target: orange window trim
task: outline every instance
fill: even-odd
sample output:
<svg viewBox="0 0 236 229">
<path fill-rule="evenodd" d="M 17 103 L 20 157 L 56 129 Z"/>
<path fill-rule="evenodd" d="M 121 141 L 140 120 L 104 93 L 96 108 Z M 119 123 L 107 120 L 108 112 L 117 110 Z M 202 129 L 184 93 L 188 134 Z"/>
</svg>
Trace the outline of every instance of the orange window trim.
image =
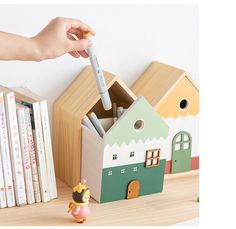
<svg viewBox="0 0 236 229">
<path fill-rule="evenodd" d="M 147 150 L 146 153 L 146 159 L 145 168 L 150 168 L 155 166 L 159 166 L 160 164 L 160 149 L 154 149 L 150 150 Z M 150 151 L 152 154 L 152 156 L 150 157 L 148 157 L 149 153 Z M 157 163 L 155 164 L 153 164 L 153 163 L 155 159 L 157 159 Z M 149 165 L 148 166 L 148 161 L 151 160 L 151 164 Z M 154 153 L 157 152 L 157 156 L 154 156 Z"/>
</svg>

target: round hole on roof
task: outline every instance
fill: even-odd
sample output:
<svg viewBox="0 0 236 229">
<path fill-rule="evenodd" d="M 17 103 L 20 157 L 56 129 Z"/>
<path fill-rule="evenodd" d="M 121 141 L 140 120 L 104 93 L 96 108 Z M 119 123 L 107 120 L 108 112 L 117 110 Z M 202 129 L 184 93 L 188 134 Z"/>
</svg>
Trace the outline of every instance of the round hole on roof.
<svg viewBox="0 0 236 229">
<path fill-rule="evenodd" d="M 189 105 L 189 103 L 187 99 L 182 99 L 179 104 L 180 109 L 186 109 Z"/>
<path fill-rule="evenodd" d="M 137 120 L 134 124 L 134 129 L 137 131 L 141 131 L 144 127 L 144 121 L 142 120 Z"/>
</svg>

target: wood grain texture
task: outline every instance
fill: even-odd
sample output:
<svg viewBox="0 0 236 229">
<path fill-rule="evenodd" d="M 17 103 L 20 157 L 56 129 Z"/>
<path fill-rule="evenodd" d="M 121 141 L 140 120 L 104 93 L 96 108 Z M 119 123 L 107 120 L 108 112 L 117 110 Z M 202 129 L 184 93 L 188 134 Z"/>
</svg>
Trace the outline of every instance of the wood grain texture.
<svg viewBox="0 0 236 229">
<path fill-rule="evenodd" d="M 197 201 L 197 197 L 199 194 L 199 174 L 198 170 L 180 174 L 171 174 L 165 175 L 165 181 L 163 193 L 144 196 L 133 199 L 112 202 L 104 204 L 100 204 L 91 199 L 90 204 L 91 213 L 87 221 L 83 224 L 78 224 L 74 222 L 73 217 L 67 214 L 67 207 L 71 197 L 71 189 L 59 180 L 57 181 L 59 198 L 46 203 L 39 203 L 22 207 L 16 207 L 5 209 L 0 209 L 0 225 L 46 225 L 52 225 L 89 226 L 108 226 L 137 225 L 142 226 L 147 225 L 154 226 L 175 224 L 184 221 L 190 220 L 199 216 L 199 204 Z"/>
<path fill-rule="evenodd" d="M 53 107 L 53 142 L 54 160 L 56 176 L 71 187 L 75 186 L 80 179 L 81 157 L 81 119 L 89 112 L 94 111 L 99 116 L 101 112 L 105 113 L 104 109 L 101 109 L 100 95 L 99 95 L 95 78 L 91 67 L 86 67 L 65 91 L 56 101 Z M 108 90 L 115 98 L 119 94 L 121 98 L 125 98 L 125 102 L 135 101 L 136 97 L 130 89 L 126 86 L 114 75 L 108 72 L 104 71 L 104 75 Z"/>
<path fill-rule="evenodd" d="M 187 72 L 183 70 L 160 62 L 154 61 L 150 65 L 132 86 L 131 89 L 137 96 L 144 96 L 157 111 L 160 105 L 181 80 L 185 77 L 187 78 L 194 88 L 198 91 L 198 88 Z"/>
</svg>

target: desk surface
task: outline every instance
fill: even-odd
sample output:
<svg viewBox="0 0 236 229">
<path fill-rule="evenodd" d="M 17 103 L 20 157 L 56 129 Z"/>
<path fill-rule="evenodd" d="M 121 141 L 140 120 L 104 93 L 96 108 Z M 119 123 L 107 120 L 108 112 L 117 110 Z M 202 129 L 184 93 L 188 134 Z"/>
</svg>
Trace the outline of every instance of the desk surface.
<svg viewBox="0 0 236 229">
<path fill-rule="evenodd" d="M 90 201 L 90 205 L 91 213 L 88 219 L 84 224 L 79 224 L 82 226 L 106 226 L 111 225 L 115 226 L 130 225 L 152 225 L 154 226 L 175 224 L 184 221 L 190 220 L 199 216 L 199 203 L 196 201 L 199 194 L 199 174 L 198 170 L 185 173 L 170 175 L 165 175 L 164 189 L 162 193 L 144 196 L 134 199 L 118 201 L 103 204 L 99 204 L 93 200 Z M 40 203 L 19 207 L 0 209 L 0 225 L 67 225 L 78 226 L 77 222 L 74 222 L 73 217 L 67 214 L 67 207 L 70 200 L 71 193 L 71 189 L 58 179 L 57 182 L 59 198 L 46 203 Z"/>
</svg>

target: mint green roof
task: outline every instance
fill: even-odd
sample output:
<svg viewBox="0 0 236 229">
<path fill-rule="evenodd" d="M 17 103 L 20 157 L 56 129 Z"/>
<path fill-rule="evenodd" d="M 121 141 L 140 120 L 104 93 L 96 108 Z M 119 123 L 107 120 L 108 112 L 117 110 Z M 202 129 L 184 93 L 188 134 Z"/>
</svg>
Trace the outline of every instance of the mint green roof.
<svg viewBox="0 0 236 229">
<path fill-rule="evenodd" d="M 161 118 L 159 114 L 155 112 L 155 111 L 152 107 L 147 101 L 144 97 L 139 97 L 129 108 L 107 132 L 104 137 L 105 145 L 109 144 L 111 146 L 116 143 L 120 146 L 123 142 L 127 144 L 133 140 L 137 142 L 140 140 L 145 141 L 149 138 L 151 140 L 155 138 L 158 139 L 161 137 L 165 138 L 168 136 L 169 128 L 165 122 Z M 144 120 L 144 126 L 142 130 L 135 130 L 134 125 L 137 120 Z"/>
</svg>

